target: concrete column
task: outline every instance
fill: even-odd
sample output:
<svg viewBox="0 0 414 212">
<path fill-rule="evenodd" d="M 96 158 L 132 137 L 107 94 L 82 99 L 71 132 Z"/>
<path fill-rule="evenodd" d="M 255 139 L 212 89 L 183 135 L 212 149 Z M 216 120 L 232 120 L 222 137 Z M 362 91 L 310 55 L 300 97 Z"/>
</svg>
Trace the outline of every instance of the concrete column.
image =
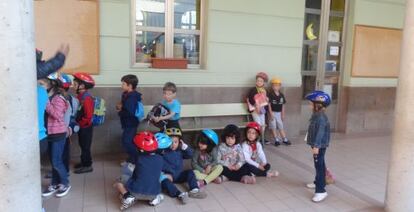
<svg viewBox="0 0 414 212">
<path fill-rule="evenodd" d="M 19 211 L 41 211 L 40 163 L 39 160 L 39 148 L 37 118 L 35 53 L 34 38 L 34 27 L 33 0 L 0 0 L 0 7 L 0 101 L 0 211 L 6 211 L 10 212 Z"/>
<path fill-rule="evenodd" d="M 388 176 L 388 180 L 386 198 L 385 202 L 387 211 L 414 211 L 414 116 L 413 112 L 414 98 L 414 10 L 414 0 L 406 0 L 406 13 L 403 37 L 400 69 L 395 110 L 395 116 L 391 157 Z"/>
</svg>

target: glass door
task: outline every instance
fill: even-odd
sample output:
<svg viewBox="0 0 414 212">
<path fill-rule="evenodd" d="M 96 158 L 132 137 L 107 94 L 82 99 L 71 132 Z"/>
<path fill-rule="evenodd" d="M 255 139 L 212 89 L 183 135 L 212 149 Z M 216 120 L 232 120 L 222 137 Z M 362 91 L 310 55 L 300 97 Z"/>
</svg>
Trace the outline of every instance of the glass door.
<svg viewBox="0 0 414 212">
<path fill-rule="evenodd" d="M 345 22 L 346 0 L 306 0 L 303 40 L 302 63 L 302 75 L 303 97 L 309 92 L 316 89 L 325 91 L 330 94 L 333 100 L 333 104 L 327 112 L 333 126 L 336 121 L 336 108 L 339 90 L 340 74 L 342 72 L 343 42 Z M 310 115 L 309 109 L 305 106 L 302 110 L 302 116 L 307 119 Z"/>
</svg>

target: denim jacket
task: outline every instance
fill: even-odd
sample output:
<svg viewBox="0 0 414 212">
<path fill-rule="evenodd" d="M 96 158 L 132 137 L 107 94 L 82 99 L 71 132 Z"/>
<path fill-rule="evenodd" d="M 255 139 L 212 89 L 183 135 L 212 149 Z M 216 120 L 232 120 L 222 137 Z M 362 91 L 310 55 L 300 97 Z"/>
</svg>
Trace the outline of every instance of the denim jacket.
<svg viewBox="0 0 414 212">
<path fill-rule="evenodd" d="M 325 113 L 321 112 L 314 112 L 310 120 L 309 129 L 308 127 L 307 144 L 312 147 L 321 148 L 326 148 L 329 146 L 330 138 L 330 124 L 328 119 Z"/>
</svg>

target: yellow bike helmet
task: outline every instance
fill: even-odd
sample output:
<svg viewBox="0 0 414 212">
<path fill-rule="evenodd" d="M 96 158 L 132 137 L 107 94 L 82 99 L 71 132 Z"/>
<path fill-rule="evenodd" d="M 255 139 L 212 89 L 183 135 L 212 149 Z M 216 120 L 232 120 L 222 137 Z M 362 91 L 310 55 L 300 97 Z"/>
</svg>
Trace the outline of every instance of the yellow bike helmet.
<svg viewBox="0 0 414 212">
<path fill-rule="evenodd" d="M 272 78 L 271 80 L 271 84 L 282 84 L 282 83 L 281 79 L 277 78 Z"/>
<path fill-rule="evenodd" d="M 182 137 L 182 133 L 180 129 L 178 128 L 167 128 L 165 133 L 169 136 L 177 136 Z"/>
</svg>

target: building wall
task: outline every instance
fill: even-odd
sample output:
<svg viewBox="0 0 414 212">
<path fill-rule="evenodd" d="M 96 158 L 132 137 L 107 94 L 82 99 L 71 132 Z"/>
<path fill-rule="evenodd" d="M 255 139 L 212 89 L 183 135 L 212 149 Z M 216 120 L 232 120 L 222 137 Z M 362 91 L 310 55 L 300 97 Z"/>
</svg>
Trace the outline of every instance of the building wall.
<svg viewBox="0 0 414 212">
<path fill-rule="evenodd" d="M 100 74 L 95 76 L 98 85 L 93 91 L 95 95 L 105 98 L 107 102 L 107 117 L 105 125 L 95 128 L 93 149 L 94 153 L 117 152 L 121 150 L 120 141 L 121 131 L 118 117 L 114 109 L 115 105 L 120 100 L 120 78 L 126 74 L 136 74 L 139 78 L 140 82 L 138 90 L 143 93 L 144 104 L 149 105 L 159 102 L 162 97 L 162 85 L 167 81 L 175 82 L 179 88 L 177 94 L 183 104 L 230 103 L 244 102 L 244 96 L 249 88 L 254 86 L 254 76 L 259 71 L 265 71 L 271 76 L 280 76 L 283 80 L 284 90 L 288 100 L 286 124 L 290 135 L 298 135 L 300 130 L 301 80 L 301 62 L 305 0 L 262 0 L 258 1 L 248 0 L 207 0 L 204 41 L 206 47 L 204 52 L 206 60 L 201 69 L 195 70 L 161 70 L 146 68 L 132 68 L 131 63 L 131 0 L 100 0 L 100 7 L 100 57 L 101 67 Z M 202 123 L 210 123 L 219 121 L 224 125 L 228 123 L 240 121 L 246 117 L 226 117 L 219 119 L 205 119 Z M 185 124 L 191 124 L 191 120 L 181 120 Z M 78 148 L 74 148 L 74 152 L 78 152 Z"/>
<path fill-rule="evenodd" d="M 345 132 L 380 131 L 390 131 L 392 126 L 392 121 L 395 96 L 395 89 L 398 80 L 395 78 L 359 78 L 351 76 L 352 54 L 354 27 L 356 24 L 372 26 L 395 28 L 401 29 L 403 26 L 405 10 L 405 0 L 350 0 L 350 10 L 347 31 L 345 64 L 345 68 L 343 78 L 343 84 L 341 96 L 341 105 L 339 114 L 340 118 L 338 125 L 339 130 Z"/>
</svg>

